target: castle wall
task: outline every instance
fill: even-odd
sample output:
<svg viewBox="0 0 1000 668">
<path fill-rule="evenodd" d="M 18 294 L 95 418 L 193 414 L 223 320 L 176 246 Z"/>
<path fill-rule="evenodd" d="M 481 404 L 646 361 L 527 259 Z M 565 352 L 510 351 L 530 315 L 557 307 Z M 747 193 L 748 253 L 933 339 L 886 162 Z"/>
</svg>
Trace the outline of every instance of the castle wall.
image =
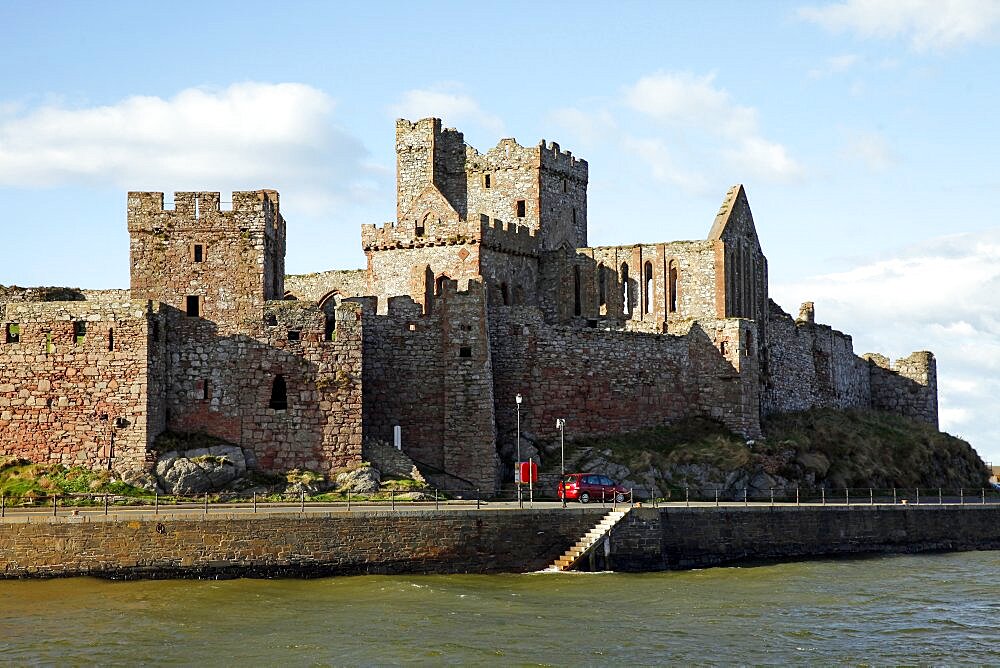
<svg viewBox="0 0 1000 668">
<path fill-rule="evenodd" d="M 361 450 L 362 347 L 362 324 L 359 305 L 347 303 L 335 308 L 333 329 L 327 327 L 327 314 L 312 303 L 297 301 L 267 302 L 263 320 L 253 337 L 249 333 L 225 334 L 210 319 L 190 318 L 173 308 L 169 314 L 168 348 L 171 352 L 167 398 L 168 427 L 180 432 L 204 432 L 241 445 L 255 454 L 259 467 L 267 472 L 301 468 L 327 472 L 359 463 Z"/>
<path fill-rule="evenodd" d="M 936 361 L 932 353 L 922 351 L 913 353 L 908 357 L 899 359 L 892 365 L 881 355 L 864 355 L 869 362 L 871 384 L 872 404 L 875 408 L 893 412 L 938 426 L 937 380 Z"/>
<path fill-rule="evenodd" d="M 663 425 L 692 415 L 714 417 L 736 431 L 752 438 L 760 434 L 756 382 L 758 363 L 755 353 L 745 354 L 745 341 L 756 331 L 752 322 L 736 320 L 707 321 L 693 325 L 681 336 L 583 328 L 545 323 L 537 308 L 491 309 L 490 335 L 494 366 L 497 425 L 501 443 L 513 448 L 516 430 L 515 396 L 519 393 L 525 398 L 521 409 L 522 431 L 547 440 L 556 437 L 555 418 L 567 419 L 567 433 L 573 437 L 615 434 Z M 725 354 L 720 349 L 722 341 L 727 341 Z"/>
<path fill-rule="evenodd" d="M 457 292 L 455 282 L 447 282 L 440 296 L 435 296 L 431 313 L 425 315 L 420 305 L 406 297 L 391 298 L 386 315 L 365 314 L 364 357 L 364 414 L 365 436 L 393 442 L 393 426 L 401 426 L 403 451 L 432 474 L 449 473 L 438 481 L 444 487 L 475 487 L 493 492 L 497 483 L 495 436 L 492 406 L 493 375 L 486 326 L 485 292 L 481 284 L 472 282 L 466 292 Z"/>
<path fill-rule="evenodd" d="M 869 364 L 854 354 L 851 337 L 829 327 L 807 320 L 794 320 L 771 301 L 771 311 L 767 326 L 767 377 L 762 408 L 764 414 L 799 411 L 817 407 L 870 407 L 872 403 L 872 389 L 869 377 Z"/>
<path fill-rule="evenodd" d="M 157 333 L 160 323 L 159 305 L 148 306 L 144 303 L 98 304 L 87 302 L 25 302 L 0 305 L 0 321 L 5 329 L 0 335 L 0 454 L 71 466 L 110 467 L 121 472 L 135 472 L 147 469 L 149 448 L 163 423 L 163 340 Z"/>
<path fill-rule="evenodd" d="M 269 191 L 234 192 L 232 210 L 222 210 L 218 192 L 175 193 L 174 209 L 164 209 L 162 193 L 130 192 L 128 199 L 128 224 L 130 235 L 131 274 L 131 294 L 133 298 L 159 301 L 180 310 L 186 310 L 188 296 L 200 299 L 200 315 L 211 319 L 228 332 L 239 331 L 243 322 L 259 320 L 263 302 L 268 299 L 280 299 L 283 295 L 285 230 L 278 209 L 277 193 Z"/>
<path fill-rule="evenodd" d="M 324 302 L 336 294 L 342 298 L 368 295 L 370 290 L 370 284 L 368 272 L 362 268 L 357 270 L 335 270 L 302 275 L 289 275 L 284 278 L 286 298 L 291 297 L 300 300 L 316 302 Z"/>
</svg>

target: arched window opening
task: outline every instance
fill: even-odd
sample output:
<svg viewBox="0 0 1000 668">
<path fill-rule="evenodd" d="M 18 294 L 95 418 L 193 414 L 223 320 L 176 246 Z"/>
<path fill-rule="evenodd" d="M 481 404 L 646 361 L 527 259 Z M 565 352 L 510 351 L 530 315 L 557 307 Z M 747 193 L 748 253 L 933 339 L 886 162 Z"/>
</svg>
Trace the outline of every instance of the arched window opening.
<svg viewBox="0 0 1000 668">
<path fill-rule="evenodd" d="M 508 286 L 506 282 L 501 282 L 500 289 L 502 300 L 504 306 L 510 306 L 510 299 Z"/>
<path fill-rule="evenodd" d="M 425 282 L 424 305 L 424 315 L 428 315 L 432 314 L 433 308 L 433 303 L 435 284 L 435 279 L 433 271 L 428 265 L 425 269 Z"/>
<path fill-rule="evenodd" d="M 599 302 L 599 306 L 605 306 L 607 301 L 607 280 L 605 267 L 602 263 L 598 265 L 598 282 Z"/>
<path fill-rule="evenodd" d="M 678 292 L 678 269 L 675 261 L 671 261 L 669 265 L 669 276 L 668 280 L 669 284 L 669 312 L 677 312 Z"/>
<path fill-rule="evenodd" d="M 446 275 L 442 275 L 437 278 L 436 283 L 436 295 L 439 296 L 443 295 L 445 281 L 449 279 Z"/>
<path fill-rule="evenodd" d="M 651 262 L 646 262 L 644 266 L 645 280 L 645 297 L 644 312 L 648 314 L 652 313 L 653 295 L 653 270 Z"/>
<path fill-rule="evenodd" d="M 283 300 L 288 301 L 297 301 L 298 297 L 291 292 L 287 291 L 286 291 L 284 295 Z"/>
<path fill-rule="evenodd" d="M 629 268 L 627 263 L 623 263 L 621 266 L 621 277 L 623 292 L 622 291 L 623 301 L 623 314 L 626 316 L 630 315 L 631 310 L 630 307 L 629 280 Z"/>
<path fill-rule="evenodd" d="M 276 410 L 287 410 L 288 406 L 286 382 L 283 375 L 279 374 L 274 377 L 269 404 L 269 408 Z"/>
<path fill-rule="evenodd" d="M 573 270 L 574 276 L 574 315 L 579 317 L 582 313 L 581 284 L 581 275 L 579 266 L 574 266 Z"/>
</svg>

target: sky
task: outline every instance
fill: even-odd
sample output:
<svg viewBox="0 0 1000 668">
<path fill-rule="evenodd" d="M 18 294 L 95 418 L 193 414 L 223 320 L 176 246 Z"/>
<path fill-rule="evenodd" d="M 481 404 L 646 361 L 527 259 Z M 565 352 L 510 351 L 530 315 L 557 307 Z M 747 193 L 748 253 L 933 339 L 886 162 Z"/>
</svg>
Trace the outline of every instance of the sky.
<svg viewBox="0 0 1000 668">
<path fill-rule="evenodd" d="M 0 101 L 0 191 L 5 213 L 0 229 L 0 284 L 128 287 L 127 190 L 223 192 L 276 187 L 288 226 L 288 273 L 364 267 L 359 225 L 388 222 L 394 215 L 394 118 L 436 116 L 463 131 L 467 142 L 484 151 L 506 136 L 531 146 L 544 138 L 589 161 L 589 244 L 608 245 L 705 238 L 728 187 L 744 183 L 769 267 L 771 296 L 793 315 L 802 301 L 815 301 L 817 320 L 852 335 L 856 353 L 880 352 L 894 359 L 928 348 L 938 357 L 941 428 L 969 440 L 985 459 L 1000 463 L 1000 223 L 993 204 L 1000 194 L 1000 135 L 996 123 L 1000 89 L 1000 0 L 873 0 L 590 2 L 202 2 L 138 3 L 1 1 L 0 62 L 5 63 Z"/>
</svg>

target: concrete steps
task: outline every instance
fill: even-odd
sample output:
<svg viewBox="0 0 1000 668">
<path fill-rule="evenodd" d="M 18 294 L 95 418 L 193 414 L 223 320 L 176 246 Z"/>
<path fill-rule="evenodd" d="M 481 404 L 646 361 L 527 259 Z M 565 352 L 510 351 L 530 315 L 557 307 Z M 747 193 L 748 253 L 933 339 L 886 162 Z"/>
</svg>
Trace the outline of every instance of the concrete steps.
<svg viewBox="0 0 1000 668">
<path fill-rule="evenodd" d="M 597 544 L 601 539 L 605 537 L 620 520 L 625 517 L 631 508 L 627 508 L 623 510 L 615 510 L 610 512 L 594 527 L 590 530 L 576 543 L 552 564 L 547 570 L 554 571 L 564 571 L 569 570 Z"/>
</svg>

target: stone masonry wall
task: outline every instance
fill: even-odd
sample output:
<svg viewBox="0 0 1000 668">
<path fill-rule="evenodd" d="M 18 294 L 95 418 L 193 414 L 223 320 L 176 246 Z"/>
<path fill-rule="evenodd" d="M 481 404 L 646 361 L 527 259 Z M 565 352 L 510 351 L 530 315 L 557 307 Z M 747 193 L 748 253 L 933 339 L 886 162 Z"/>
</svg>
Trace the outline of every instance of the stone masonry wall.
<svg viewBox="0 0 1000 668">
<path fill-rule="evenodd" d="M 109 467 L 121 472 L 138 472 L 147 468 L 149 446 L 162 427 L 163 378 L 162 369 L 164 353 L 160 327 L 160 306 L 143 303 L 99 304 L 84 301 L 67 302 L 23 302 L 0 305 L 0 322 L 5 327 L 0 339 L 0 454 L 72 466 Z"/>
<path fill-rule="evenodd" d="M 521 408 L 522 432 L 546 439 L 556 438 L 555 419 L 564 417 L 569 437 L 615 434 L 657 426 L 690 416 L 701 415 L 716 418 L 737 432 L 752 438 L 760 434 L 756 380 L 759 369 L 756 353 L 746 354 L 744 347 L 749 334 L 752 340 L 755 325 L 750 321 L 728 320 L 697 322 L 682 336 L 584 328 L 545 324 L 537 309 L 512 307 L 491 309 L 490 335 L 494 367 L 497 426 L 501 444 L 515 444 L 516 420 L 514 397 L 519 393 L 525 398 Z M 725 354 L 720 349 L 723 341 L 727 342 Z"/>
<path fill-rule="evenodd" d="M 611 533 L 611 565 L 615 570 L 632 571 L 701 568 L 732 563 L 856 554 L 901 553 L 940 550 L 1000 549 L 1000 505 L 924 505 L 914 506 L 857 505 L 847 506 L 803 507 L 635 508 Z"/>
<path fill-rule="evenodd" d="M 470 282 L 467 291 L 458 291 L 455 281 L 445 281 L 441 295 L 435 296 L 429 314 L 407 296 L 390 299 L 386 316 L 365 313 L 364 361 L 364 411 L 365 437 L 393 442 L 393 426 L 401 426 L 403 451 L 431 474 L 450 474 L 439 481 L 442 487 L 478 488 L 492 493 L 498 483 L 493 406 L 493 377 L 486 325 L 485 291 L 480 283 Z"/>
<path fill-rule="evenodd" d="M 932 353 L 925 351 L 921 351 L 896 361 L 895 365 L 890 365 L 887 359 L 880 355 L 864 355 L 869 362 L 871 383 L 872 405 L 876 408 L 897 413 L 938 426 L 937 380 L 936 361 Z"/>
<path fill-rule="evenodd" d="M 122 578 L 161 577 L 258 577 L 412 573 L 474 573 L 533 572 L 548 566 L 607 512 L 599 507 L 546 510 L 372 512 L 358 511 L 312 515 L 211 515 L 192 518 L 108 518 L 102 516 L 32 519 L 31 523 L 0 522 L 0 578 L 44 577 L 82 575 Z"/>
</svg>

